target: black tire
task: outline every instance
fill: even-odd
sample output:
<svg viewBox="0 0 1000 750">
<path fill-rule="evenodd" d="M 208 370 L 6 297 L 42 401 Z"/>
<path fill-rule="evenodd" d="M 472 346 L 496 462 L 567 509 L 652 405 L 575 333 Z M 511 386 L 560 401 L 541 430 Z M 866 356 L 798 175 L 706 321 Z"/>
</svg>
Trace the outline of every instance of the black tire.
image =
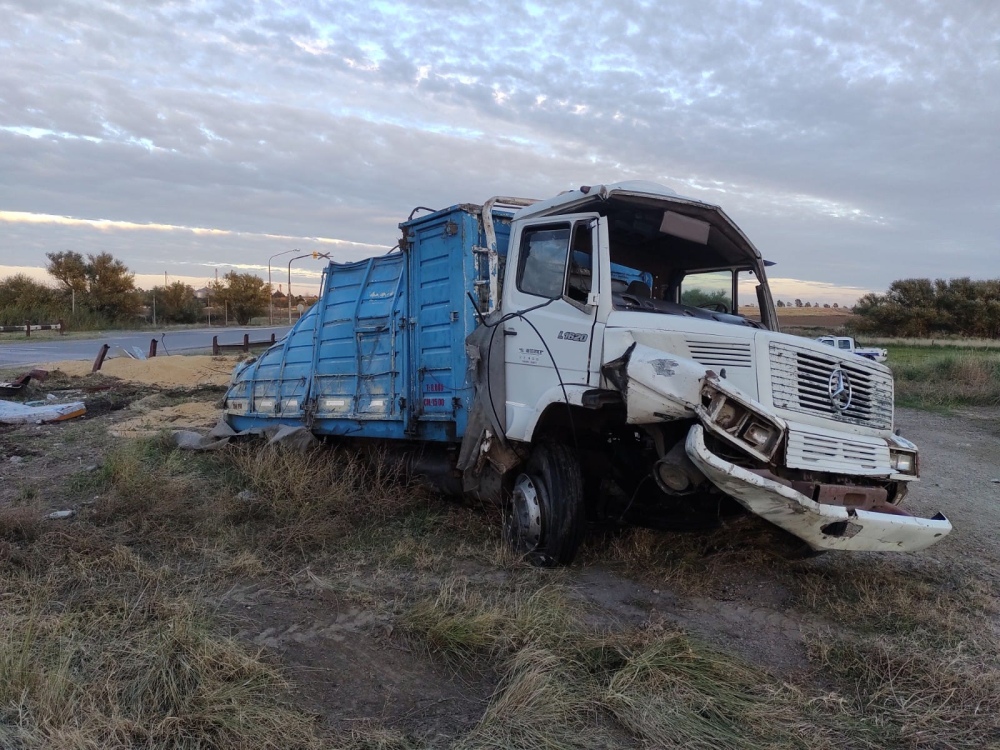
<svg viewBox="0 0 1000 750">
<path fill-rule="evenodd" d="M 556 443 L 542 443 L 534 447 L 530 458 L 523 471 L 515 477 L 505 528 L 505 535 L 512 548 L 535 565 L 548 567 L 571 564 L 582 541 L 586 527 L 583 482 L 580 462 L 572 449 L 565 445 Z"/>
</svg>

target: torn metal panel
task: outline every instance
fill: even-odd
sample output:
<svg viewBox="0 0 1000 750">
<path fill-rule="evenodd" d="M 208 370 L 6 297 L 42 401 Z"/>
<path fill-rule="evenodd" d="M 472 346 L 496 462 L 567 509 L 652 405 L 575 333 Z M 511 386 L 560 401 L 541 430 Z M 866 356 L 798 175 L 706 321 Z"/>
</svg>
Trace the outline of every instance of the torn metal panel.
<svg viewBox="0 0 1000 750">
<path fill-rule="evenodd" d="M 625 399 L 628 424 L 648 424 L 693 417 L 700 397 L 700 380 L 704 373 L 704 368 L 689 361 L 673 356 L 662 350 L 635 343 L 619 358 L 606 364 L 602 370 L 605 377 L 620 389 Z"/>
<path fill-rule="evenodd" d="M 37 424 L 63 421 L 82 416 L 87 411 L 84 402 L 74 402 L 53 404 L 33 405 L 23 404 L 14 402 L 0 401 L 0 423 L 13 424 Z"/>
<path fill-rule="evenodd" d="M 817 550 L 890 551 L 919 551 L 937 542 L 951 532 L 952 526 L 941 514 L 931 519 L 818 503 L 794 489 L 726 461 L 709 451 L 704 442 L 704 429 L 696 424 L 687 435 L 686 448 L 687 454 L 712 483 L 748 510 L 793 534 Z"/>
<path fill-rule="evenodd" d="M 0 395 L 15 395 L 21 392 L 30 382 L 33 378 L 40 382 L 44 381 L 48 376 L 48 371 L 40 369 L 33 369 L 19 376 L 12 381 L 0 383 Z"/>
</svg>

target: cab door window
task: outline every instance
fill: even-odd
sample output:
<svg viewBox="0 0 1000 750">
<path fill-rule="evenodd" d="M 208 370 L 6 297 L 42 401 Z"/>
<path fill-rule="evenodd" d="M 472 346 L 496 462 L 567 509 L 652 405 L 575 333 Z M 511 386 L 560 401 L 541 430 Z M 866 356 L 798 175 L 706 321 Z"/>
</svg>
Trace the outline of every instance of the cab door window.
<svg viewBox="0 0 1000 750">
<path fill-rule="evenodd" d="M 517 281 L 518 289 L 525 293 L 547 298 L 562 298 L 565 283 L 570 241 L 571 227 L 567 224 L 551 226 L 534 227 L 525 231 L 522 236 L 520 258 Z"/>
</svg>

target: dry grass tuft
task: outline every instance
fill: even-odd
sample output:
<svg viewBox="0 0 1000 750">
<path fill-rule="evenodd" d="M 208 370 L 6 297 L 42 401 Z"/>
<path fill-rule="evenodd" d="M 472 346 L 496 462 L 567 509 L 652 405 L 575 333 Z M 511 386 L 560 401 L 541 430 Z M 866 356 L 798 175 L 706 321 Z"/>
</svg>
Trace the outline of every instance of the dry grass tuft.
<svg viewBox="0 0 1000 750">
<path fill-rule="evenodd" d="M 803 694 L 740 660 L 698 643 L 680 631 L 600 632 L 588 627 L 567 591 L 557 584 L 532 585 L 530 578 L 500 588 L 475 587 L 465 581 L 448 581 L 438 596 L 418 601 L 404 617 L 410 632 L 424 641 L 432 651 L 449 656 L 455 663 L 497 665 L 504 675 L 480 723 L 455 745 L 460 748 L 506 748 L 529 747 L 570 748 L 625 747 L 757 748 L 805 747 L 801 737 L 808 737 L 808 747 L 839 747 L 847 734 L 836 726 L 843 720 L 839 705 L 811 704 Z"/>
<path fill-rule="evenodd" d="M 18 507 L 0 507 L 0 542 L 29 543 L 37 539 L 42 533 L 45 522 L 40 511 L 36 508 L 17 506 Z"/>
<path fill-rule="evenodd" d="M 981 580 L 955 570 L 921 567 L 910 562 L 879 558 L 877 566 L 864 559 L 835 559 L 831 557 L 817 559 L 814 564 L 801 566 L 789 581 L 800 605 L 832 621 L 841 622 L 861 634 L 915 635 L 944 648 L 967 640 L 970 634 L 985 635 L 980 627 L 983 616 L 997 615 L 997 608 L 989 586 Z"/>
<path fill-rule="evenodd" d="M 226 505 L 226 519 L 229 523 L 244 526 L 263 547 L 274 552 L 303 554 L 324 549 L 342 541 L 347 534 L 359 528 L 376 526 L 422 502 L 427 496 L 417 487 L 406 484 L 387 463 L 378 459 L 366 461 L 353 452 L 320 448 L 303 453 L 280 447 L 252 445 L 235 448 L 227 457 L 241 491 L 232 494 Z"/>
<path fill-rule="evenodd" d="M 464 579 L 455 578 L 443 582 L 436 598 L 419 601 L 405 614 L 405 625 L 412 632 L 418 634 L 432 651 L 461 662 L 478 657 L 510 654 L 532 643 L 550 643 L 565 636 L 572 620 L 575 607 L 563 590 L 552 586 L 532 587 L 518 586 L 490 594 L 484 593 Z"/>
<path fill-rule="evenodd" d="M 509 659 L 507 670 L 481 720 L 473 730 L 455 744 L 455 750 L 529 748 L 577 748 L 582 750 L 622 746 L 615 740 L 613 727 L 602 726 L 598 721 L 601 710 L 591 694 L 592 685 L 579 665 L 561 654 L 531 645 L 518 651 Z"/>
<path fill-rule="evenodd" d="M 1000 637 L 988 624 L 998 616 L 995 594 L 983 580 L 957 570 L 925 567 L 882 558 L 875 567 L 862 560 L 842 560 L 836 565 L 818 565 L 800 571 L 796 579 L 799 602 L 844 627 L 816 632 L 810 638 L 811 658 L 844 686 L 851 712 L 887 732 L 886 744 L 908 747 L 975 748 L 1000 745 Z"/>
<path fill-rule="evenodd" d="M 114 526 L 141 536 L 149 543 L 172 542 L 188 533 L 192 527 L 203 527 L 210 521 L 213 492 L 218 490 L 219 484 L 205 468 L 206 458 L 177 450 L 160 437 L 123 442 L 109 453 L 93 481 L 100 494 L 89 519 L 97 525 Z"/>
<path fill-rule="evenodd" d="M 384 727 L 369 721 L 363 721 L 353 728 L 347 736 L 342 739 L 338 746 L 345 750 L 418 750 L 419 746 L 406 735 L 397 730 Z"/>
<path fill-rule="evenodd" d="M 640 528 L 627 528 L 583 551 L 585 555 L 595 555 L 596 560 L 621 564 L 634 577 L 666 585 L 676 592 L 691 595 L 707 595 L 725 581 L 730 573 L 749 569 L 779 575 L 788 569 L 790 562 L 801 555 L 802 543 L 779 529 L 755 517 L 740 517 L 711 532 L 695 533 L 664 532 Z"/>
<path fill-rule="evenodd" d="M 851 687 L 850 702 L 855 713 L 886 729 L 888 745 L 911 747 L 983 748 L 1000 746 L 1000 664 L 995 650 L 984 654 L 976 645 L 961 644 L 941 650 L 928 649 L 929 644 L 907 637 L 883 635 L 864 640 L 830 634 L 813 642 L 814 657 L 830 674 Z"/>
<path fill-rule="evenodd" d="M 7 594 L 3 599 L 4 627 L 0 632 L 0 747 L 130 748 L 135 747 L 307 747 L 315 745 L 311 719 L 277 702 L 286 689 L 282 676 L 253 653 L 215 633 L 193 604 L 169 594 L 172 572 L 141 558 L 132 549 L 109 543 L 99 550 L 94 544 L 86 554 L 52 543 L 36 551 L 51 561 L 41 576 L 10 568 L 0 568 L 0 583 Z"/>
</svg>

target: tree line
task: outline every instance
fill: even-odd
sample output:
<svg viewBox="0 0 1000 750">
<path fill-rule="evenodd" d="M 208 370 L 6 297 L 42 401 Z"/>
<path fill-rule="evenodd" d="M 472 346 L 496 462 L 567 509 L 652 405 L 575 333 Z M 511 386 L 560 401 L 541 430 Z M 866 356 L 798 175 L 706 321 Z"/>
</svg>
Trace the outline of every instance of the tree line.
<svg viewBox="0 0 1000 750">
<path fill-rule="evenodd" d="M 19 325 L 25 323 L 53 323 L 61 319 L 78 329 L 138 323 L 151 318 L 154 309 L 157 323 L 195 323 L 204 317 L 208 301 L 199 300 L 193 287 L 179 281 L 145 290 L 135 287 L 135 276 L 122 261 L 107 253 L 83 255 L 72 251 L 47 253 L 46 270 L 56 285 L 42 283 L 20 273 L 0 281 L 0 325 Z M 232 271 L 219 280 L 208 283 L 210 307 L 225 311 L 242 326 L 267 310 L 270 300 L 270 286 L 255 274 Z"/>
<path fill-rule="evenodd" d="M 779 299 L 776 302 L 776 307 L 781 308 L 787 307 L 804 308 L 813 308 L 840 309 L 839 304 L 835 302 L 831 304 L 827 303 L 821 304 L 817 302 L 815 303 L 811 303 L 807 301 L 805 303 L 800 299 L 796 299 L 793 301 L 786 302 Z"/>
<path fill-rule="evenodd" d="M 851 326 L 860 332 L 893 336 L 922 338 L 934 335 L 952 335 L 982 338 L 1000 338 L 1000 279 L 986 280 L 975 280 L 965 277 L 950 280 L 908 279 L 894 281 L 885 294 L 868 294 L 860 298 L 854 308 L 855 317 Z"/>
</svg>

